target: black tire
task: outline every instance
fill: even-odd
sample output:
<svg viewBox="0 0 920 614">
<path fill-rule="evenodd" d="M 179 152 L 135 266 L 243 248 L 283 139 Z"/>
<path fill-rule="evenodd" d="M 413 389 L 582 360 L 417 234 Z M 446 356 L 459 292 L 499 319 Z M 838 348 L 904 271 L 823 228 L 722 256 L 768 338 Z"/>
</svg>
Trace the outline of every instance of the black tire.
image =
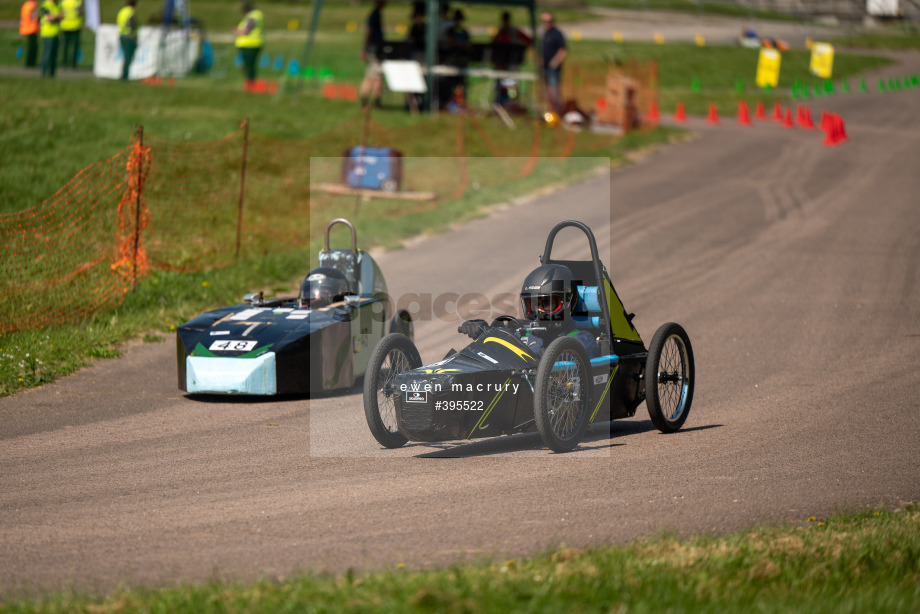
<svg viewBox="0 0 920 614">
<path fill-rule="evenodd" d="M 671 433 L 679 430 L 686 420 L 690 410 L 693 395 L 695 370 L 691 343 L 685 330 L 677 323 L 665 323 L 657 330 L 650 345 L 644 375 L 645 385 L 646 405 L 653 424 L 663 433 Z"/>
<path fill-rule="evenodd" d="M 534 392 L 534 415 L 537 429 L 545 445 L 555 452 L 564 452 L 575 448 L 584 436 L 588 426 L 592 387 L 589 377 L 589 361 L 586 351 L 580 342 L 570 337 L 560 337 L 552 342 L 544 352 L 538 367 Z M 554 365 L 558 362 L 572 363 L 570 367 L 560 370 L 554 370 Z"/>
<path fill-rule="evenodd" d="M 397 430 L 395 410 L 395 391 L 392 387 L 396 374 L 422 366 L 422 362 L 417 348 L 409 338 L 399 333 L 391 333 L 381 339 L 375 347 L 368 361 L 364 382 L 364 406 L 367 422 L 373 436 L 379 443 L 388 448 L 399 448 L 407 442 L 407 438 Z"/>
</svg>

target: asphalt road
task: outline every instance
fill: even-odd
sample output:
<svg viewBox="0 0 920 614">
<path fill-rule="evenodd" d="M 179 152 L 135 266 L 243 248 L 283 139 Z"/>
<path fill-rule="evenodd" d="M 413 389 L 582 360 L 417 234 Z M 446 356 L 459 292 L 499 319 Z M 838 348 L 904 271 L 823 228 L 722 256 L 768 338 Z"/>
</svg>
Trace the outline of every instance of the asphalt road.
<svg viewBox="0 0 920 614">
<path fill-rule="evenodd" d="M 823 134 L 763 122 L 747 129 L 726 118 L 719 127 L 690 121 L 697 138 L 653 153 L 629 168 L 497 210 L 491 216 L 379 257 L 393 293 L 515 293 L 540 252 L 548 230 L 560 219 L 581 219 L 595 229 L 616 287 L 646 341 L 663 321 L 680 321 L 691 335 L 697 362 L 696 397 L 684 430 L 669 436 L 656 432 L 642 406 L 635 418 L 593 429 L 585 443 L 568 455 L 549 454 L 534 435 L 434 446 L 411 444 L 398 451 L 381 450 L 365 427 L 360 394 L 261 401 L 187 398 L 176 390 L 174 344 L 144 344 L 46 387 L 0 400 L 0 593 L 71 586 L 101 592 L 120 584 L 155 586 L 214 578 L 284 577 L 300 569 L 369 569 L 404 563 L 411 567 L 487 557 L 515 557 L 551 546 L 619 543 L 663 530 L 722 533 L 754 525 L 920 500 L 920 181 L 920 90 L 822 98 L 811 105 L 816 117 L 825 106 L 843 116 L 850 140 L 839 147 L 823 147 Z M 424 359 L 433 360 L 464 341 L 450 321 L 421 321 L 417 333 Z M 905 64 L 887 72 L 900 75 L 920 70 L 920 54 L 905 54 Z"/>
</svg>

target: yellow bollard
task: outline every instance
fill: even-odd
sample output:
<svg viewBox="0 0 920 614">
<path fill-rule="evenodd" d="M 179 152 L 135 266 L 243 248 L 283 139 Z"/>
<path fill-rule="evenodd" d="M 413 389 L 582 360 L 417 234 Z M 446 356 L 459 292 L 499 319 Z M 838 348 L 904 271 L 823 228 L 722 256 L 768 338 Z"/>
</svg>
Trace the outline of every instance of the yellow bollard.
<svg viewBox="0 0 920 614">
<path fill-rule="evenodd" d="M 697 46 L 703 47 L 707 44 L 706 43 L 705 37 L 699 34 L 698 33 L 695 37 L 695 42 Z"/>
<path fill-rule="evenodd" d="M 621 32 L 615 30 L 612 34 L 612 38 L 614 42 L 621 43 L 623 42 L 623 37 Z"/>
<path fill-rule="evenodd" d="M 664 44 L 665 40 L 663 34 L 659 32 L 655 32 L 654 35 L 654 41 L 658 44 Z"/>
</svg>

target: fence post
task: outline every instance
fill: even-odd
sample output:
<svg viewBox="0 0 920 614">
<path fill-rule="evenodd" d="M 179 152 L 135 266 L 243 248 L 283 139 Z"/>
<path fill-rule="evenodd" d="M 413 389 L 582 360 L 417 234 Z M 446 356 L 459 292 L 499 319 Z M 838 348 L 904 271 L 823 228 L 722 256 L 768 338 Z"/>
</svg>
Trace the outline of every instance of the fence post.
<svg viewBox="0 0 920 614">
<path fill-rule="evenodd" d="M 249 119 L 245 118 L 240 126 L 243 128 L 243 149 L 241 167 L 241 176 L 239 197 L 238 204 L 238 216 L 236 242 L 235 257 L 238 261 L 240 255 L 241 243 L 242 221 L 244 200 L 246 168 L 248 144 L 249 123 Z"/>
<path fill-rule="evenodd" d="M 135 226 L 134 229 L 134 243 L 132 269 L 132 290 L 136 289 L 137 283 L 137 278 L 140 232 L 141 203 L 143 167 L 143 125 L 135 125 L 137 134 L 138 141 L 131 155 L 135 157 L 136 171 Z"/>
</svg>

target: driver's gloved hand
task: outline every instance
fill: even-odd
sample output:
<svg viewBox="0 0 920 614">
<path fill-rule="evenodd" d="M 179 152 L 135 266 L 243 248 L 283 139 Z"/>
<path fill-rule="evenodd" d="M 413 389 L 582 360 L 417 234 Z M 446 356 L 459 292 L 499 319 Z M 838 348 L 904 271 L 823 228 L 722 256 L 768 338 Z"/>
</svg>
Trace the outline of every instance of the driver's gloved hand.
<svg viewBox="0 0 920 614">
<path fill-rule="evenodd" d="M 468 335 L 471 339 L 477 339 L 488 326 L 487 321 L 480 319 L 463 322 L 458 328 L 458 332 Z"/>
</svg>

